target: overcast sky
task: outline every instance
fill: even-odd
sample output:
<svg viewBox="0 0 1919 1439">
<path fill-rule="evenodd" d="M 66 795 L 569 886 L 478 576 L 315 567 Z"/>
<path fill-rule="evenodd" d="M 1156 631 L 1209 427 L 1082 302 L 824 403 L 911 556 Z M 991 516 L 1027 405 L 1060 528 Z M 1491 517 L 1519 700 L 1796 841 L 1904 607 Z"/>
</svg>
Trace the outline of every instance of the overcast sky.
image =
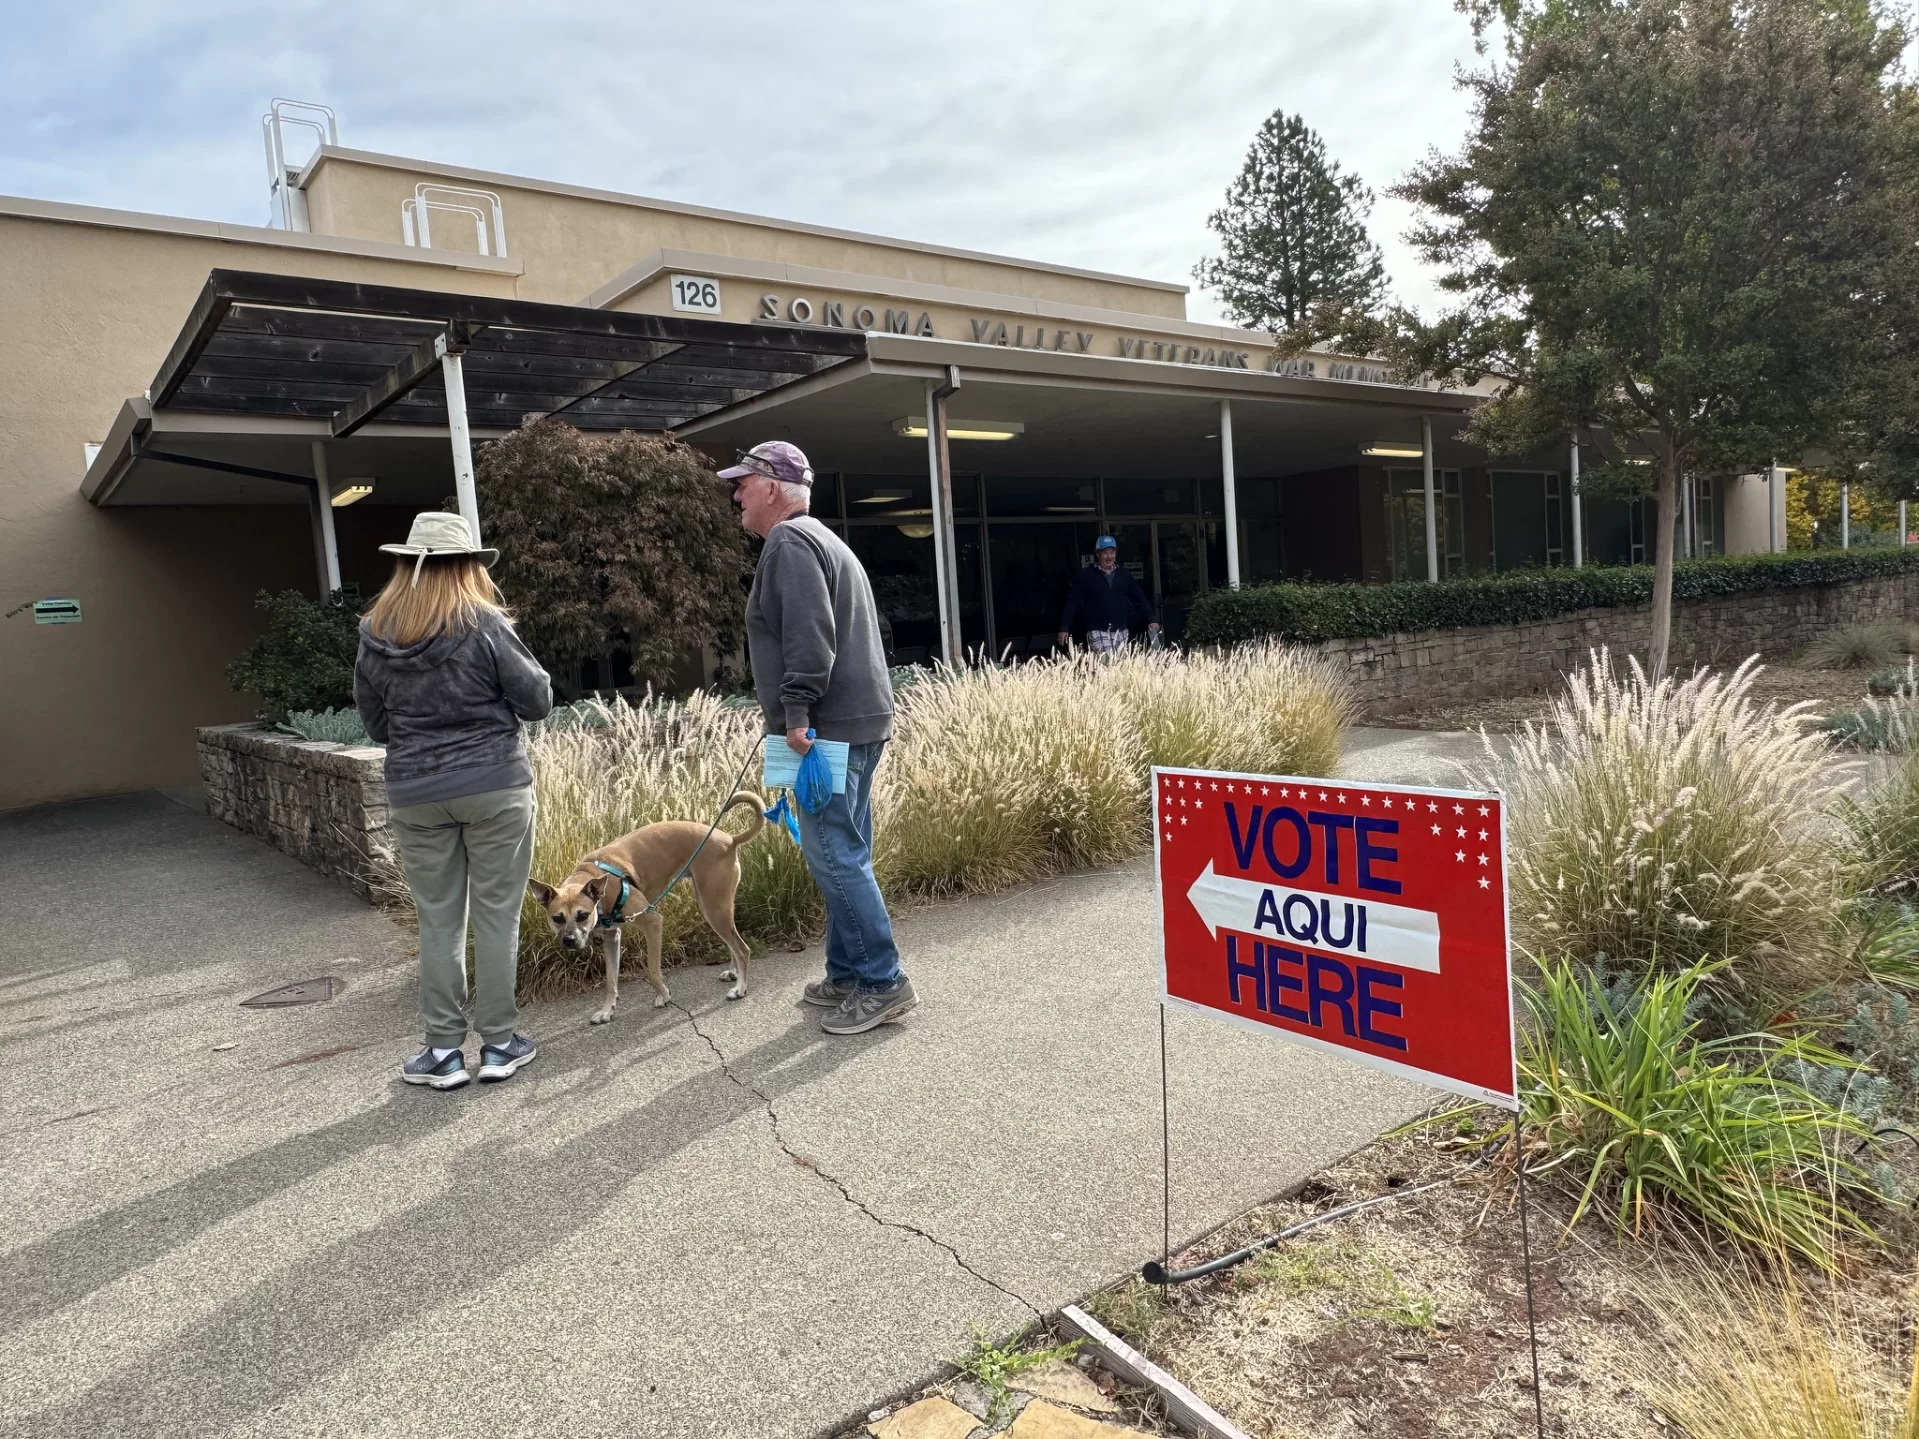
<svg viewBox="0 0 1919 1439">
<path fill-rule="evenodd" d="M 1454 67 L 1474 63 L 1467 23 L 1442 0 L 882 0 L 651 0 L 593 5 L 279 0 L 275 5 L 208 0 L 184 7 L 106 0 L 27 6 L 11 9 L 0 65 L 0 193 L 261 224 L 268 214 L 259 117 L 273 95 L 321 101 L 338 111 L 343 145 L 1186 283 L 1212 238 L 1205 227 L 1263 117 L 1280 106 L 1305 116 L 1340 162 L 1382 191 L 1432 146 L 1456 147 L 1468 115 Z M 1400 240 L 1409 209 L 1382 197 L 1371 222 L 1400 295 L 1426 308 L 1435 300 L 1429 278 Z M 1210 296 L 1194 290 L 1191 316 L 1222 318 Z"/>
</svg>

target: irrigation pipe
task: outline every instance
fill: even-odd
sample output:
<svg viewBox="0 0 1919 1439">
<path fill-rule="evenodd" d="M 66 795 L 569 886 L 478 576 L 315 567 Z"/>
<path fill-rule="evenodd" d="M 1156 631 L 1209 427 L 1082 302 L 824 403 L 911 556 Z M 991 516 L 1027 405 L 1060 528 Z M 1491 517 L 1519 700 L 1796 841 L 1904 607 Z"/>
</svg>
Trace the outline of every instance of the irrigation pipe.
<svg viewBox="0 0 1919 1439">
<path fill-rule="evenodd" d="M 1169 1270 L 1161 1261 L 1149 1261 L 1142 1266 L 1141 1277 L 1146 1283 L 1165 1286 L 1187 1283 L 1225 1271 L 1298 1235 L 1328 1222 L 1451 1184 L 1484 1165 L 1505 1146 L 1503 1140 L 1454 1174 L 1412 1188 L 1397 1190 L 1345 1205 L 1307 1219 L 1237 1250 L 1184 1270 Z"/>
</svg>

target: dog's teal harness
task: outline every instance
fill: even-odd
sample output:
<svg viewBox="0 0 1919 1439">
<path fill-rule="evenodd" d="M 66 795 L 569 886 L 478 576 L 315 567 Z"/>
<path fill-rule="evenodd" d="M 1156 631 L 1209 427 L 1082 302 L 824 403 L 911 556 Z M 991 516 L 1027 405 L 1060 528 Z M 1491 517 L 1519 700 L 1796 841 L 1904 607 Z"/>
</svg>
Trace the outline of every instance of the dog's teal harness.
<svg viewBox="0 0 1919 1439">
<path fill-rule="evenodd" d="M 603 871 L 620 879 L 621 883 L 618 898 L 607 913 L 599 917 L 596 924 L 596 928 L 614 928 L 623 925 L 625 921 L 624 911 L 631 891 L 631 878 L 614 866 L 598 860 L 593 863 Z"/>
</svg>

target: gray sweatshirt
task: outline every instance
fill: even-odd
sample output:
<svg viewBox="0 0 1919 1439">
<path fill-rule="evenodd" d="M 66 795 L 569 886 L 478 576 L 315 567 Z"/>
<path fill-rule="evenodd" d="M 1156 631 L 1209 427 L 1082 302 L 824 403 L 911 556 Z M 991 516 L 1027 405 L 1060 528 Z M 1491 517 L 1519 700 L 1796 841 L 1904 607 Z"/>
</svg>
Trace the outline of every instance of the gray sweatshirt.
<svg viewBox="0 0 1919 1439">
<path fill-rule="evenodd" d="M 373 635 L 363 619 L 354 680 L 355 701 L 370 738 L 386 746 L 385 773 L 389 805 L 405 806 L 528 785 L 533 781 L 520 734 L 520 722 L 543 718 L 553 709 L 552 681 L 501 613 L 482 607 L 472 629 L 446 632 L 400 647 Z"/>
<path fill-rule="evenodd" d="M 859 744 L 888 739 L 892 734 L 893 699 L 870 581 L 855 555 L 837 535 L 811 516 L 799 515 L 778 524 L 766 538 L 747 603 L 746 626 L 750 662 L 767 734 L 812 726 L 820 738 Z"/>
</svg>

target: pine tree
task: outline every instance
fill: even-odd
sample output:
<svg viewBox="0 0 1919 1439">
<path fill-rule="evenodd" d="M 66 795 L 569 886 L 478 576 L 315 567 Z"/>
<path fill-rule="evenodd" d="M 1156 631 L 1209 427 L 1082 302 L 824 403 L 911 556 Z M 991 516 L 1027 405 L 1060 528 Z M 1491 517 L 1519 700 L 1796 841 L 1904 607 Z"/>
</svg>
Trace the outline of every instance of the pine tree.
<svg viewBox="0 0 1919 1439">
<path fill-rule="evenodd" d="M 1242 170 L 1227 192 L 1226 204 L 1211 215 L 1207 224 L 1221 238 L 1224 256 L 1202 260 L 1194 269 L 1198 283 L 1219 293 L 1236 321 L 1246 325 L 1288 330 L 1302 324 L 1318 304 L 1362 311 L 1374 309 L 1383 299 L 1384 279 L 1381 252 L 1368 236 L 1365 220 L 1374 199 L 1368 187 L 1328 158 L 1323 140 L 1299 118 L 1280 110 L 1266 120 L 1250 148 Z"/>
</svg>

